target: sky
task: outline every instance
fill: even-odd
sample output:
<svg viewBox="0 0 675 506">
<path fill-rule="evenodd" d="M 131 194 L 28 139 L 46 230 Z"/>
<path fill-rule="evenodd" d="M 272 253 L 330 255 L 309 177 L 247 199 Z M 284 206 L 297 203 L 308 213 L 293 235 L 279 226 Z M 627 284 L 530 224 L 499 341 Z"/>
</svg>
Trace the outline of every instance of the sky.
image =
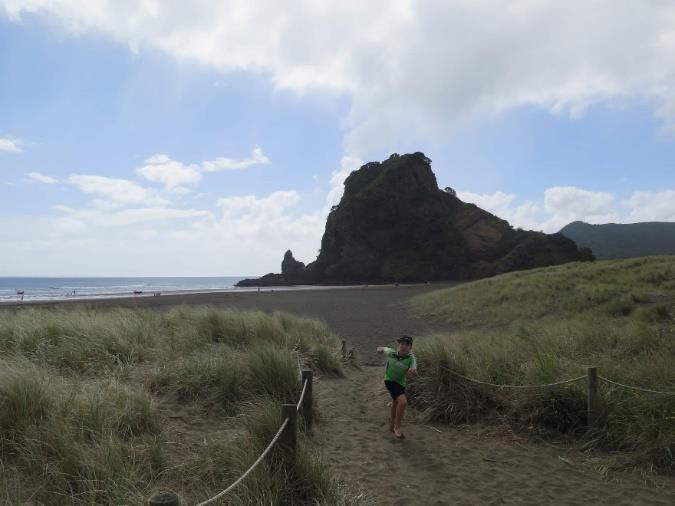
<svg viewBox="0 0 675 506">
<path fill-rule="evenodd" d="M 423 151 L 430 159 L 440 187 L 452 186 L 464 201 L 473 202 L 518 227 L 554 233 L 571 221 L 628 223 L 646 221 L 675 221 L 675 3 L 659 0 L 549 0 L 431 0 L 343 1 L 165 0 L 0 0 L 0 276 L 185 276 L 258 275 L 279 270 L 283 252 L 290 248 L 305 263 L 315 260 L 329 207 L 339 202 L 345 177 L 364 163 L 386 159 L 390 154 Z"/>
</svg>

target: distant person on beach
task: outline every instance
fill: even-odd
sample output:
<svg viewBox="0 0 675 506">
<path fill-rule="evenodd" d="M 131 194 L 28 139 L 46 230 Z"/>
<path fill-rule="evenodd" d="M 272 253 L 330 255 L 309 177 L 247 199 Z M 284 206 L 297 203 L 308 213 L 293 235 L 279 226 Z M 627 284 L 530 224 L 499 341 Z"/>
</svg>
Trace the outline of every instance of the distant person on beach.
<svg viewBox="0 0 675 506">
<path fill-rule="evenodd" d="M 390 424 L 390 430 L 397 438 L 401 439 L 404 437 L 400 427 L 407 404 L 407 398 L 405 394 L 405 389 L 408 376 L 413 376 L 417 375 L 417 366 L 415 357 L 412 353 L 413 341 L 412 337 L 408 336 L 403 336 L 397 339 L 398 345 L 397 350 L 386 347 L 377 347 L 376 351 L 383 354 L 387 360 L 384 383 L 392 398 L 392 402 Z"/>
</svg>

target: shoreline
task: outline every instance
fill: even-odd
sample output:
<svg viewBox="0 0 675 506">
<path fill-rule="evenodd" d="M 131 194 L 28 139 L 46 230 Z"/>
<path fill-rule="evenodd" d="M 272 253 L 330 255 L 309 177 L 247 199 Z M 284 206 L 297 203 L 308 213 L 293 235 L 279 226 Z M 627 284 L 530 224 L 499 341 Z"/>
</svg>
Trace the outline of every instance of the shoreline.
<svg viewBox="0 0 675 506">
<path fill-rule="evenodd" d="M 137 296 L 101 299 L 46 301 L 0 304 L 0 311 L 21 311 L 35 309 L 91 308 L 100 309 L 126 308 L 159 311 L 167 311 L 179 306 L 198 306 L 233 310 L 273 312 L 282 311 L 299 316 L 318 319 L 325 322 L 334 333 L 347 342 L 349 347 L 354 347 L 359 355 L 358 363 L 378 363 L 379 358 L 375 352 L 377 346 L 393 344 L 400 335 L 406 334 L 418 337 L 449 329 L 448 323 L 431 318 L 420 318 L 410 313 L 408 303 L 411 298 L 417 295 L 461 284 L 460 282 L 440 282 L 427 284 L 325 286 L 313 285 L 309 288 L 282 287 L 254 289 L 236 289 L 208 293 L 170 294 L 159 296 Z"/>
<path fill-rule="evenodd" d="M 114 306 L 116 301 L 126 306 L 131 301 L 145 301 L 150 300 L 158 304 L 150 304 L 146 302 L 142 305 L 165 305 L 172 302 L 180 304 L 176 299 L 214 298 L 219 296 L 259 294 L 263 293 L 306 292 L 323 292 L 353 290 L 370 290 L 393 289 L 406 290 L 412 288 L 424 288 L 428 290 L 441 289 L 463 283 L 458 281 L 441 281 L 437 282 L 400 284 L 391 283 L 385 284 L 335 285 L 288 285 L 257 287 L 239 287 L 189 290 L 177 290 L 162 292 L 156 292 L 150 291 L 138 294 L 127 293 L 94 295 L 88 296 L 65 296 L 61 298 L 46 298 L 27 300 L 0 300 L 0 308 L 35 306 L 53 306 L 73 304 Z"/>
<path fill-rule="evenodd" d="M 284 285 L 269 287 L 242 287 L 184 290 L 158 291 L 150 291 L 134 294 L 129 292 L 115 293 L 106 293 L 98 295 L 78 296 L 79 295 L 48 298 L 40 298 L 25 300 L 0 300 L 0 307 L 10 305 L 58 304 L 63 303 L 101 301 L 144 298 L 149 297 L 162 297 L 212 294 L 261 292 L 315 290 L 348 289 L 361 288 L 371 286 L 391 286 L 389 285 Z"/>
</svg>

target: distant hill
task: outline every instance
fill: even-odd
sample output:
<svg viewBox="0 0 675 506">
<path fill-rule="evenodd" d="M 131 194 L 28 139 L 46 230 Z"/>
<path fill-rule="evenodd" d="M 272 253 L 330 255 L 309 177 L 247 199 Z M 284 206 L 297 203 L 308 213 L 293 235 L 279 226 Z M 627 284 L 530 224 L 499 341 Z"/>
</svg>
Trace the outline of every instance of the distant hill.
<svg viewBox="0 0 675 506">
<path fill-rule="evenodd" d="M 285 253 L 280 274 L 270 274 L 258 279 L 240 281 L 237 286 L 283 285 L 288 284 L 343 284 L 475 279 L 512 271 L 551 265 L 591 258 L 589 251 L 580 251 L 574 242 L 559 234 L 550 235 L 514 229 L 505 221 L 472 204 L 461 201 L 451 188 L 439 189 L 429 158 L 419 152 L 400 156 L 396 153 L 383 162 L 370 162 L 350 174 L 345 180 L 343 198 L 329 213 L 318 259 L 306 265 L 295 259 L 290 251 Z"/>
<path fill-rule="evenodd" d="M 573 240 L 580 247 L 590 248 L 593 252 L 597 259 L 617 259 L 659 255 L 675 255 L 675 222 L 649 222 L 629 224 L 610 224 L 594 225 L 579 221 L 566 225 L 559 233 Z"/>
</svg>

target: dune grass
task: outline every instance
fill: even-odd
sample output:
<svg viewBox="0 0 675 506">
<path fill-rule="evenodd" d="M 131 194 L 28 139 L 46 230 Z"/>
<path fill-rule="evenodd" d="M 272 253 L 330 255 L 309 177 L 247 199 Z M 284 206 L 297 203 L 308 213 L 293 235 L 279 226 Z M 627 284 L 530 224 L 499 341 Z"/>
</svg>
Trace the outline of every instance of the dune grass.
<svg viewBox="0 0 675 506">
<path fill-rule="evenodd" d="M 318 453 L 301 435 L 295 467 L 291 468 L 283 467 L 281 446 L 276 445 L 265 460 L 253 472 L 230 496 L 230 504 L 248 505 L 253 504 L 314 504 L 343 506 L 366 504 L 366 499 L 351 494 L 333 477 L 322 464 Z M 268 399 L 247 410 L 241 417 L 241 425 L 244 430 L 236 436 L 244 443 L 234 444 L 232 440 L 223 439 L 212 441 L 207 452 L 198 455 L 184 466 L 194 475 L 198 476 L 207 490 L 213 489 L 218 484 L 232 482 L 247 470 L 249 466 L 262 452 L 276 433 L 282 422 L 281 414 L 276 403 Z"/>
<path fill-rule="evenodd" d="M 57 377 L 48 370 L 21 360 L 9 360 L 0 363 L 0 438 L 2 446 L 3 466 L 12 469 L 3 476 L 14 474 L 13 481 L 35 487 L 32 491 L 32 499 L 46 503 L 66 503 L 71 501 L 82 504 L 116 503 L 131 499 L 142 500 L 142 491 L 149 476 L 142 457 L 143 445 L 138 443 L 161 434 L 158 418 L 148 394 L 141 389 L 124 385 L 114 380 L 99 380 L 87 382 Z M 18 503 L 22 498 L 5 491 L 5 495 L 13 498 Z"/>
<path fill-rule="evenodd" d="M 179 308 L 166 312 L 127 310 L 58 309 L 20 309 L 3 311 L 0 321 L 0 445 L 2 457 L 0 477 L 0 503 L 89 504 L 141 504 L 157 489 L 173 489 L 191 504 L 207 498 L 224 488 L 252 463 L 280 425 L 280 402 L 295 402 L 300 394 L 299 363 L 312 364 L 320 374 L 341 374 L 337 354 L 339 342 L 323 323 L 282 313 L 240 312 L 202 308 Z M 233 497 L 233 504 L 253 504 L 263 497 L 266 504 L 364 504 L 363 500 L 353 495 L 329 475 L 310 444 L 301 438 L 298 461 L 287 482 L 278 479 L 279 458 L 274 456 L 249 477 Z"/>
<path fill-rule="evenodd" d="M 593 429 L 586 427 L 586 381 L 558 387 L 521 391 L 513 391 L 475 384 L 452 375 L 445 368 L 482 381 L 499 384 L 544 384 L 585 375 L 587 366 L 597 366 L 600 375 L 621 383 L 675 393 L 675 257 L 654 257 L 639 259 L 572 264 L 509 274 L 419 296 L 412 303 L 414 312 L 445 319 L 456 326 L 457 332 L 435 336 L 415 349 L 424 374 L 412 387 L 413 397 L 431 418 L 463 423 L 480 420 L 503 420 L 525 431 L 548 438 L 566 436 L 580 442 L 586 448 L 600 448 L 624 452 L 625 462 L 668 470 L 673 470 L 675 447 L 675 395 L 660 395 L 623 389 L 604 382 L 600 383 L 603 407 L 600 427 Z"/>
<path fill-rule="evenodd" d="M 471 324 L 510 325 L 519 320 L 527 322 L 551 316 L 558 318 L 577 318 L 585 315 L 617 317 L 628 315 L 645 303 L 672 303 L 672 298 L 675 294 L 675 256 L 665 256 L 613 261 L 570 263 L 557 266 L 510 273 L 418 296 L 413 300 L 413 308 L 419 313 L 438 316 L 455 323 Z"/>
</svg>

